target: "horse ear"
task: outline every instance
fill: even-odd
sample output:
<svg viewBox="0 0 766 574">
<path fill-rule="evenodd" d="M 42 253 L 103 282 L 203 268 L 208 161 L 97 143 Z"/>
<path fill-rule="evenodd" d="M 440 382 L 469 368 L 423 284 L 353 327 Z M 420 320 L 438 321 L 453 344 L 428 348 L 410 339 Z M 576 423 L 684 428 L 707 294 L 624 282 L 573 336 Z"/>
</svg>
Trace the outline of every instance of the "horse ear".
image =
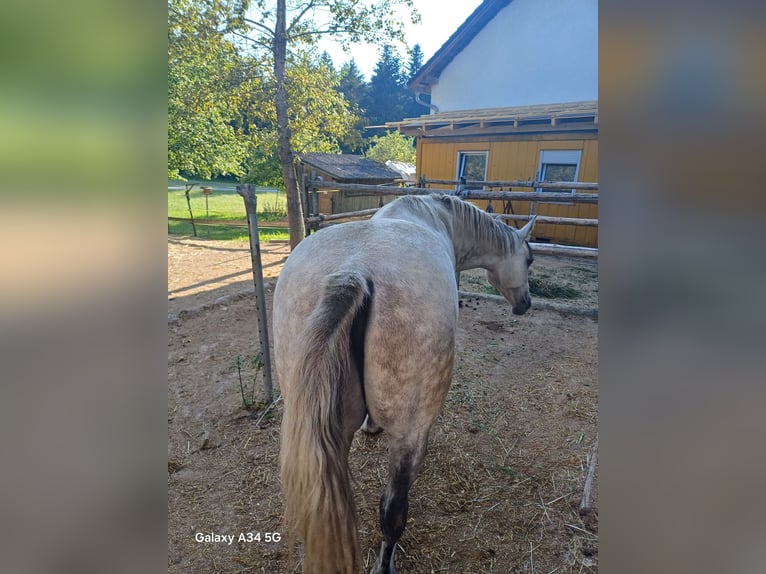
<svg viewBox="0 0 766 574">
<path fill-rule="evenodd" d="M 527 240 L 530 236 L 536 220 L 538 215 L 533 215 L 526 225 L 521 228 L 518 232 L 519 237 L 523 240 Z"/>
</svg>

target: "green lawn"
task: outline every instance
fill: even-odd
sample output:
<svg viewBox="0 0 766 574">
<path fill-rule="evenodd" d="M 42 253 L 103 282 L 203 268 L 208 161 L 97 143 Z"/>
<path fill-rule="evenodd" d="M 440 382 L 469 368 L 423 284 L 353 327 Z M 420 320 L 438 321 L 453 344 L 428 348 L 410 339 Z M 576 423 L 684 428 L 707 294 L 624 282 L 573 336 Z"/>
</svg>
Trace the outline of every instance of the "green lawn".
<svg viewBox="0 0 766 574">
<path fill-rule="evenodd" d="M 247 227 L 239 227 L 218 225 L 214 226 L 202 225 L 197 224 L 197 236 L 206 239 L 223 240 L 242 241 L 246 242 L 249 240 Z M 259 227 L 259 241 L 264 242 L 272 240 L 289 240 L 288 228 L 269 228 Z M 191 224 L 187 222 L 172 221 L 168 221 L 168 233 L 173 234 L 186 235 L 193 236 L 193 230 Z"/>
<path fill-rule="evenodd" d="M 244 201 L 236 191 L 234 184 L 204 183 L 213 188 L 213 193 L 206 199 L 198 185 L 190 193 L 190 202 L 195 219 L 228 220 L 246 220 Z M 256 191 L 258 218 L 259 222 L 280 221 L 286 217 L 286 200 L 284 192 L 264 191 Z M 199 237 L 214 239 L 235 240 L 248 240 L 247 227 L 221 226 L 209 226 L 197 224 L 197 233 Z M 168 182 L 168 217 L 189 218 L 189 211 L 182 182 Z M 269 228 L 259 227 L 259 236 L 261 241 L 267 241 L 271 239 L 289 239 L 287 228 Z M 189 222 L 168 221 L 168 233 L 192 235 L 192 226 Z"/>
</svg>

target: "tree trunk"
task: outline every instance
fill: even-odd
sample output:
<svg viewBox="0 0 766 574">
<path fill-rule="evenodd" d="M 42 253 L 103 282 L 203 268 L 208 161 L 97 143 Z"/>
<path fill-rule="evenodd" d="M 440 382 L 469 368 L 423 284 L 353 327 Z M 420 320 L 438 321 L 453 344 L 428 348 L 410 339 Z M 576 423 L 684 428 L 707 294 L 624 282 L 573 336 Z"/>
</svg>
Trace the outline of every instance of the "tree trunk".
<svg viewBox="0 0 766 574">
<path fill-rule="evenodd" d="M 274 71 L 276 83 L 276 90 L 275 101 L 277 117 L 278 147 L 280 161 L 282 169 L 286 192 L 289 232 L 291 249 L 295 248 L 305 235 L 305 230 L 301 200 L 294 163 L 294 157 L 291 146 L 291 133 L 288 118 L 288 106 L 286 88 L 286 47 L 287 42 L 286 33 L 286 0 L 278 0 L 277 4 L 276 27 L 274 42 Z"/>
</svg>

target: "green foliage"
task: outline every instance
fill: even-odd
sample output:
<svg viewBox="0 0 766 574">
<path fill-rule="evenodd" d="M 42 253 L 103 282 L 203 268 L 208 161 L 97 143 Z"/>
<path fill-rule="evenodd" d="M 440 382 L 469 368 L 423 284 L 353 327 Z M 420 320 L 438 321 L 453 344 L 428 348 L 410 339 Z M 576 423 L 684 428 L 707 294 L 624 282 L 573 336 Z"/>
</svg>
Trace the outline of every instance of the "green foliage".
<svg viewBox="0 0 766 574">
<path fill-rule="evenodd" d="M 249 360 L 245 357 L 238 355 L 235 358 L 233 366 L 236 368 L 238 376 L 243 409 L 250 410 L 256 406 L 255 399 L 256 380 L 263 367 L 261 352 L 259 352 Z M 243 371 L 252 370 L 252 382 L 249 386 L 243 379 Z M 248 378 L 246 373 L 245 378 Z"/>
<path fill-rule="evenodd" d="M 383 163 L 389 160 L 405 162 L 414 164 L 416 160 L 416 152 L 414 144 L 414 138 L 403 135 L 395 131 L 388 131 L 384 136 L 373 136 L 370 141 L 370 147 L 365 154 L 365 157 Z"/>
<path fill-rule="evenodd" d="M 312 2 L 287 2 L 287 37 L 288 45 L 294 47 L 315 45 L 322 37 L 329 36 L 345 46 L 356 43 L 365 43 L 380 44 L 393 41 L 405 43 L 401 14 L 408 14 L 411 22 L 415 24 L 420 23 L 420 16 L 414 6 L 414 0 L 378 0 L 362 2 L 355 0 L 312 0 Z M 254 30 L 275 30 L 276 0 L 257 0 L 253 4 L 258 17 L 250 23 L 258 22 Z"/>
<path fill-rule="evenodd" d="M 261 186 L 272 186 L 284 190 L 284 184 L 281 166 L 278 159 L 276 144 L 276 133 L 272 132 L 268 137 L 251 142 L 251 150 L 244 163 L 244 174 L 241 179 L 241 181 Z"/>
<path fill-rule="evenodd" d="M 416 43 L 408 54 L 408 59 L 406 67 L 406 80 L 409 82 L 422 67 L 424 58 L 420 44 Z"/>
<path fill-rule="evenodd" d="M 367 117 L 371 125 L 381 125 L 388 121 L 400 120 L 404 118 L 407 105 L 412 94 L 408 92 L 402 70 L 401 58 L 391 45 L 385 45 L 382 49 L 381 54 L 370 81 L 367 97 L 364 102 Z"/>
<path fill-rule="evenodd" d="M 364 111 L 370 125 L 382 125 L 389 121 L 396 121 L 409 117 L 415 117 L 428 113 L 428 108 L 416 102 L 414 93 L 407 88 L 407 83 L 423 64 L 423 55 L 420 45 L 416 44 L 409 52 L 406 64 L 402 62 L 401 58 L 392 45 L 386 45 L 382 48 L 380 56 L 362 101 Z M 374 135 L 382 135 L 383 130 L 379 129 L 368 133 Z"/>
<path fill-rule="evenodd" d="M 338 91 L 342 93 L 351 106 L 360 109 L 369 89 L 354 59 L 343 66 L 339 73 L 340 81 L 339 79 Z"/>
<path fill-rule="evenodd" d="M 348 103 L 338 89 L 340 78 L 330 62 L 325 58 L 313 56 L 308 50 L 303 50 L 290 57 L 287 72 L 287 87 L 292 136 L 291 142 L 295 153 L 316 152 L 332 153 L 340 151 L 340 142 L 344 140 L 353 128 L 357 118 L 351 111 Z"/>
<path fill-rule="evenodd" d="M 337 89 L 344 97 L 348 103 L 350 111 L 358 117 L 352 129 L 341 145 L 341 151 L 345 153 L 355 153 L 364 146 L 364 127 L 367 123 L 363 106 L 369 91 L 369 87 L 353 59 L 349 63 L 345 64 L 339 72 L 339 83 Z"/>
<path fill-rule="evenodd" d="M 419 44 L 415 44 L 409 53 L 405 71 L 406 77 L 406 82 L 409 82 L 421 68 L 423 64 L 423 54 Z M 406 103 L 404 113 L 404 117 L 416 117 L 428 113 L 429 108 L 421 104 L 416 101 L 413 93 L 411 93 L 409 98 Z"/>
<path fill-rule="evenodd" d="M 307 50 L 299 50 L 288 58 L 287 71 L 288 108 L 291 124 L 291 145 L 295 153 L 318 152 L 339 152 L 343 144 L 357 137 L 358 118 L 338 88 L 340 77 L 325 54 L 316 56 Z M 252 109 L 246 115 L 249 135 L 247 157 L 243 163 L 243 174 L 240 180 L 258 185 L 284 189 L 282 170 L 278 155 L 278 141 L 276 111 L 271 97 L 274 84 L 270 81 L 255 86 L 249 102 L 262 101 L 257 105 L 252 105 Z"/>
<path fill-rule="evenodd" d="M 284 189 L 282 166 L 279 159 L 275 99 L 279 79 L 275 77 L 273 44 L 277 0 L 169 0 L 168 20 L 168 175 L 172 178 L 210 178 L 231 174 L 246 182 Z M 402 14 L 410 13 L 413 23 L 420 20 L 411 0 L 381 0 L 363 3 L 347 0 L 329 0 L 301 4 L 287 3 L 287 59 L 285 63 L 290 137 L 292 153 L 356 151 L 365 146 L 365 113 L 370 87 L 354 65 L 337 72 L 327 54 L 318 54 L 315 47 L 320 37 L 331 36 L 342 43 L 403 41 Z M 392 74 L 398 93 L 387 104 L 395 103 L 399 111 L 385 110 L 385 95 L 377 100 L 379 117 L 383 121 L 401 118 L 402 103 L 405 99 L 401 61 L 389 47 L 391 59 L 378 81 L 385 83 L 384 75 Z"/>
<path fill-rule="evenodd" d="M 241 78 L 241 60 L 234 44 L 226 34 L 240 27 L 244 8 L 241 2 L 227 2 L 223 0 L 210 0 L 206 2 L 194 2 L 190 0 L 170 0 L 168 18 L 168 177 L 201 177 L 206 179 L 223 174 L 240 174 L 245 152 L 241 132 L 236 126 Z"/>
</svg>

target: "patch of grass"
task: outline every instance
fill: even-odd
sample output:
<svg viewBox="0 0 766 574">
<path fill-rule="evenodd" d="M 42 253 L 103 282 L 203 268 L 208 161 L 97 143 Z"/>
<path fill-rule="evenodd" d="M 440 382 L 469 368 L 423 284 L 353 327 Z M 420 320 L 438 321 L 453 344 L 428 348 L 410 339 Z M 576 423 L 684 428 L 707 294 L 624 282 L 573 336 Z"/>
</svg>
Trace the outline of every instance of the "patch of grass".
<svg viewBox="0 0 766 574">
<path fill-rule="evenodd" d="M 488 284 L 484 285 L 480 288 L 480 292 L 487 294 L 496 295 L 501 295 L 501 293 L 495 288 L 491 285 Z"/>
<path fill-rule="evenodd" d="M 259 220 L 268 221 L 283 219 L 287 216 L 287 210 L 286 195 L 283 193 L 269 193 L 265 194 L 255 194 L 259 197 L 258 204 L 258 214 Z"/>
<path fill-rule="evenodd" d="M 245 242 L 249 241 L 248 231 L 247 227 L 212 225 L 208 226 L 197 223 L 197 231 L 198 237 L 206 239 L 240 241 Z M 275 240 L 289 240 L 289 233 L 287 228 L 269 228 L 259 227 L 259 241 L 264 242 Z M 179 221 L 168 221 L 168 233 L 182 235 L 193 235 L 192 223 Z"/>
<path fill-rule="evenodd" d="M 583 292 L 571 286 L 557 283 L 552 281 L 547 278 L 537 277 L 528 277 L 530 293 L 540 297 L 558 299 L 575 299 L 583 296 Z"/>
<path fill-rule="evenodd" d="M 283 228 L 279 227 L 269 228 L 265 228 L 259 227 L 259 239 L 261 242 L 275 240 L 289 240 L 289 231 L 287 227 Z M 247 232 L 245 232 L 245 237 L 247 240 Z"/>
<path fill-rule="evenodd" d="M 236 192 L 236 184 L 219 184 L 202 182 L 190 191 L 190 201 L 195 219 L 226 220 L 236 220 L 247 221 L 243 198 Z M 266 222 L 283 220 L 286 216 L 286 198 L 283 192 L 268 191 L 263 187 L 263 191 L 256 192 L 258 220 Z M 203 225 L 196 222 L 198 237 L 219 240 L 248 241 L 247 227 L 233 226 Z M 168 182 L 168 217 L 189 218 L 189 212 L 185 194 L 185 188 L 181 182 Z M 289 240 L 288 227 L 264 228 L 259 226 L 259 241 L 280 240 Z M 193 235 L 193 229 L 190 222 L 176 221 L 168 221 L 168 232 L 172 234 Z M 207 198 L 207 209 L 201 186 L 211 186 L 214 192 Z"/>
<path fill-rule="evenodd" d="M 246 216 L 243 198 L 232 188 L 217 188 L 213 185 L 213 193 L 208 197 L 207 212 L 206 210 L 205 197 L 200 187 L 196 187 L 190 191 L 190 201 L 195 218 L 208 218 L 207 213 L 209 213 L 209 219 L 238 219 L 245 220 Z M 264 191 L 256 192 L 257 202 L 257 211 L 259 220 L 270 221 L 283 219 L 287 215 L 286 198 L 284 192 Z M 179 189 L 174 184 L 168 188 L 168 216 L 189 218 L 189 213 L 184 188 Z"/>
</svg>

